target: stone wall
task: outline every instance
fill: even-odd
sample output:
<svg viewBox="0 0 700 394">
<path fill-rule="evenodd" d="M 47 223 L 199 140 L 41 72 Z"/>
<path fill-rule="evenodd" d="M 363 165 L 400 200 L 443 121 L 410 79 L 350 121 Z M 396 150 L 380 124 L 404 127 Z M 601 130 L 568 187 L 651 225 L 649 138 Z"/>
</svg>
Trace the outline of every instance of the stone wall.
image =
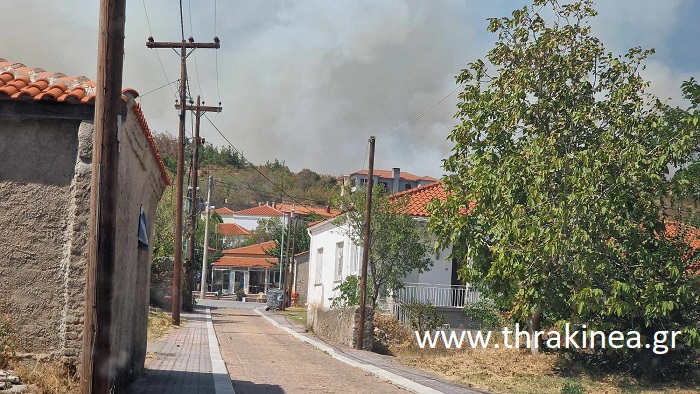
<svg viewBox="0 0 700 394">
<path fill-rule="evenodd" d="M 326 309 L 320 308 L 311 308 L 308 310 L 307 323 L 313 330 L 316 335 L 324 339 L 343 345 L 350 347 L 354 347 L 357 339 L 359 324 L 359 306 L 350 306 L 352 307 Z M 374 342 L 374 329 L 373 320 L 374 312 L 371 307 L 367 307 L 365 313 L 365 319 L 363 339 L 363 348 L 366 350 L 372 350 Z"/>
<path fill-rule="evenodd" d="M 309 253 L 299 256 L 295 257 L 297 264 L 296 283 L 296 287 L 295 291 L 299 293 L 299 301 L 298 301 L 300 305 L 306 305 L 308 301 L 308 287 L 309 265 Z"/>
<path fill-rule="evenodd" d="M 86 270 L 88 247 L 93 124 L 91 120 L 50 118 L 37 107 L 36 113 L 26 112 L 21 116 L 0 116 L 0 279 L 0 300 L 8 298 L 18 336 L 18 352 L 59 358 L 78 367 L 81 360 L 85 300 Z M 111 330 L 114 355 L 112 366 L 113 378 L 119 383 L 142 370 L 145 357 L 149 293 L 150 251 L 138 250 L 138 228 L 141 209 L 146 213 L 149 238 L 152 242 L 156 206 L 166 185 L 148 139 L 141 128 L 134 101 L 130 100 L 123 112 L 122 127 L 119 132 L 120 150 L 115 279 L 113 287 Z"/>
<path fill-rule="evenodd" d="M 65 120 L 11 117 L 0 117 L 0 279 L 0 297 L 9 302 L 17 333 L 19 351 L 49 356 L 63 355 L 67 339 L 74 336 L 73 323 L 82 327 L 83 301 L 70 298 L 75 291 L 84 292 L 84 282 L 67 283 L 66 279 L 71 275 L 72 264 L 79 261 L 83 253 L 80 236 L 73 243 L 73 236 L 81 231 L 79 223 L 75 223 L 75 215 L 83 209 L 75 204 L 82 204 L 81 178 L 76 179 L 78 148 L 78 130 L 81 124 L 80 120 Z M 80 312 L 76 320 L 66 318 L 66 314 L 73 311 L 73 307 Z"/>
</svg>

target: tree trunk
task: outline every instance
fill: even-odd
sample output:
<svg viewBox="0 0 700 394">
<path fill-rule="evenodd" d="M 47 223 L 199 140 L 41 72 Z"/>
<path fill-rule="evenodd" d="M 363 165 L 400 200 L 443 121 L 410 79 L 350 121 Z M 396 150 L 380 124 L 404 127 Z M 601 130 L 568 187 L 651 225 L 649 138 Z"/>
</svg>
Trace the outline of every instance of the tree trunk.
<svg viewBox="0 0 700 394">
<path fill-rule="evenodd" d="M 530 351 L 532 355 L 539 354 L 538 340 L 539 338 L 535 335 L 535 331 L 541 331 L 541 323 L 542 307 L 538 306 L 535 311 L 533 315 L 527 319 L 528 331 L 530 335 Z"/>
</svg>

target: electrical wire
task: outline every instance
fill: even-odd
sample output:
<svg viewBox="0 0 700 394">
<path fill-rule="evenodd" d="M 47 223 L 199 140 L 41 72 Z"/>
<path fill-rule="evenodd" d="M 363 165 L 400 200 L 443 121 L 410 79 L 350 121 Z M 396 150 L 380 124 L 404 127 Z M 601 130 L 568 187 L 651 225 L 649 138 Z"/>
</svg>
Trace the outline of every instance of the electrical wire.
<svg viewBox="0 0 700 394">
<path fill-rule="evenodd" d="M 257 167 L 253 165 L 252 168 L 262 176 L 266 180 L 271 184 L 279 191 L 288 197 L 293 201 L 303 207 L 310 210 L 311 209 L 300 202 L 294 197 L 289 194 L 275 183 L 261 171 Z M 243 155 L 229 140 L 209 118 L 205 112 L 204 116 L 215 129 L 229 145 L 230 147 L 240 155 L 243 160 L 247 161 Z"/>
<path fill-rule="evenodd" d="M 214 181 L 214 182 L 226 187 L 230 190 L 236 190 L 240 191 L 245 190 L 249 190 L 255 192 L 264 197 L 276 199 L 278 196 L 271 192 L 257 189 L 239 180 L 234 180 L 240 183 L 240 186 L 232 184 L 217 180 Z M 310 201 L 308 202 L 316 203 L 315 199 L 304 197 L 295 197 L 296 199 L 301 200 Z"/>
<path fill-rule="evenodd" d="M 219 84 L 218 58 L 218 51 L 219 50 L 215 51 L 215 64 L 216 78 L 216 82 L 217 94 L 219 103 L 221 103 L 221 98 Z M 215 0 L 214 3 L 214 36 L 217 37 L 217 1 Z M 217 111 L 216 115 L 220 114 Z"/>
<path fill-rule="evenodd" d="M 177 94 L 173 90 L 171 86 L 169 86 L 172 82 L 170 82 L 165 71 L 165 70 L 161 57 L 160 57 L 158 49 L 156 47 L 156 51 L 155 51 L 159 61 L 161 69 L 165 78 L 166 82 L 168 82 L 168 85 L 173 96 L 177 98 Z M 150 36 L 153 37 L 153 35 L 145 3 L 145 0 L 142 0 L 142 2 L 148 27 L 149 29 Z"/>
<path fill-rule="evenodd" d="M 182 0 L 180 0 L 179 3 L 180 14 L 181 28 L 181 38 L 183 42 L 185 40 L 184 33 L 184 26 L 183 11 L 183 7 Z"/>
<path fill-rule="evenodd" d="M 147 92 L 139 95 L 139 98 L 143 97 L 151 93 L 155 92 L 172 84 L 181 81 L 178 79 L 176 80 L 175 80 L 150 91 Z"/>
<path fill-rule="evenodd" d="M 194 51 L 193 51 L 195 63 L 195 67 L 198 86 L 198 93 L 201 97 L 202 94 L 201 83 L 198 69 L 197 54 L 196 50 Z M 188 12 L 189 18 L 190 32 L 190 36 L 193 36 L 192 14 L 191 13 L 191 0 L 188 0 Z"/>
<path fill-rule="evenodd" d="M 429 108 L 424 111 L 407 122 L 393 129 L 383 133 L 377 136 L 376 138 L 380 138 L 392 133 L 400 129 L 413 122 L 427 113 L 445 100 L 449 97 L 463 85 L 459 83 L 451 92 Z"/>
</svg>

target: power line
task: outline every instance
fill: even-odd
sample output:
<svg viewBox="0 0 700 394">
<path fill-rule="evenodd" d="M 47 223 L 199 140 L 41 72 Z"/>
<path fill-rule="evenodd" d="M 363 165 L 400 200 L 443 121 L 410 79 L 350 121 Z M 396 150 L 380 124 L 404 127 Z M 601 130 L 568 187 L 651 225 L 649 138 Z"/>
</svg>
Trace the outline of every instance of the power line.
<svg viewBox="0 0 700 394">
<path fill-rule="evenodd" d="M 183 13 L 183 9 L 182 0 L 180 0 L 179 3 L 180 14 L 181 28 L 181 38 L 183 42 L 185 40 L 184 33 L 184 26 Z"/>
<path fill-rule="evenodd" d="M 294 197 L 289 194 L 275 183 L 254 165 L 253 164 L 252 168 L 277 189 L 296 203 L 305 208 L 311 210 L 300 202 Z M 228 139 L 211 120 L 205 113 L 204 116 L 220 135 L 224 138 L 231 148 L 239 154 L 243 160 L 248 161 L 243 155 Z"/>
<path fill-rule="evenodd" d="M 216 78 L 216 82 L 218 101 L 221 102 L 221 99 L 219 85 L 218 59 L 218 52 L 219 51 L 215 52 L 215 62 Z M 214 35 L 216 38 L 217 34 L 217 1 L 215 0 L 214 3 Z"/>
<path fill-rule="evenodd" d="M 393 129 L 381 134 L 376 137 L 380 138 L 387 135 L 392 133 L 402 128 L 418 119 L 434 108 L 449 97 L 463 85 L 459 84 L 447 95 L 441 99 L 436 103 L 429 108 L 424 111 L 407 122 Z"/>
<path fill-rule="evenodd" d="M 194 54 L 195 66 L 196 73 L 198 86 L 198 92 L 200 96 L 202 95 L 201 84 L 198 70 L 197 55 L 196 50 L 192 53 Z M 192 14 L 191 13 L 191 0 L 188 0 L 188 12 L 189 18 L 190 32 L 190 36 L 193 36 Z"/>
<path fill-rule="evenodd" d="M 230 190 L 238 190 L 240 191 L 245 190 L 249 190 L 257 193 L 262 196 L 275 199 L 278 197 L 271 192 L 257 189 L 239 180 L 234 179 L 235 181 L 240 183 L 240 186 L 227 183 L 222 181 L 216 180 L 214 182 L 226 187 Z M 301 200 L 309 201 L 315 204 L 317 200 L 311 198 L 305 197 L 295 197 L 296 199 Z"/>
<path fill-rule="evenodd" d="M 149 94 L 157 91 L 165 87 L 167 87 L 174 83 L 179 82 L 179 79 L 175 80 L 150 91 L 147 92 L 139 95 L 139 98 L 143 97 Z"/>
<path fill-rule="evenodd" d="M 158 51 L 156 48 L 156 52 L 161 68 L 161 69 L 165 78 L 168 83 L 169 88 L 172 94 L 177 98 L 177 94 L 175 93 L 170 85 L 171 83 L 168 78 L 162 61 Z M 148 27 L 149 29 L 150 36 L 152 37 L 153 35 L 145 3 L 145 0 L 142 0 L 142 2 Z"/>
</svg>

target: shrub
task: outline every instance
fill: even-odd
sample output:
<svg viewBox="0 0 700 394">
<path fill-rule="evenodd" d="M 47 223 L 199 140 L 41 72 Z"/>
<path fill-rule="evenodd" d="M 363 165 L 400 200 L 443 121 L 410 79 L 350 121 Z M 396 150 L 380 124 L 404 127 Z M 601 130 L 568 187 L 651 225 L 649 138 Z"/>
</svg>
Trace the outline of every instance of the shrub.
<svg viewBox="0 0 700 394">
<path fill-rule="evenodd" d="M 340 296 L 331 298 L 331 308 L 344 307 L 346 306 L 359 305 L 359 277 L 355 275 L 350 275 L 343 280 L 339 285 L 333 288 L 333 291 L 340 291 Z"/>
<path fill-rule="evenodd" d="M 375 345 L 380 353 L 385 353 L 391 345 L 401 344 L 411 339 L 410 332 L 397 320 L 395 316 L 388 314 L 375 313 L 374 318 L 374 323 Z"/>
<path fill-rule="evenodd" d="M 441 325 L 445 324 L 445 316 L 437 312 L 436 307 L 430 303 L 425 303 L 413 301 L 403 305 L 403 309 L 409 320 L 410 327 L 414 330 L 419 331 L 430 331 L 438 329 Z"/>
<path fill-rule="evenodd" d="M 497 306 L 492 301 L 481 300 L 476 302 L 465 304 L 464 311 L 470 318 L 480 321 L 485 327 L 492 328 L 499 328 L 505 326 L 506 321 Z"/>
<path fill-rule="evenodd" d="M 577 381 L 570 381 L 566 383 L 565 383 L 561 390 L 561 394 L 586 394 L 586 392 L 581 383 Z"/>
</svg>

